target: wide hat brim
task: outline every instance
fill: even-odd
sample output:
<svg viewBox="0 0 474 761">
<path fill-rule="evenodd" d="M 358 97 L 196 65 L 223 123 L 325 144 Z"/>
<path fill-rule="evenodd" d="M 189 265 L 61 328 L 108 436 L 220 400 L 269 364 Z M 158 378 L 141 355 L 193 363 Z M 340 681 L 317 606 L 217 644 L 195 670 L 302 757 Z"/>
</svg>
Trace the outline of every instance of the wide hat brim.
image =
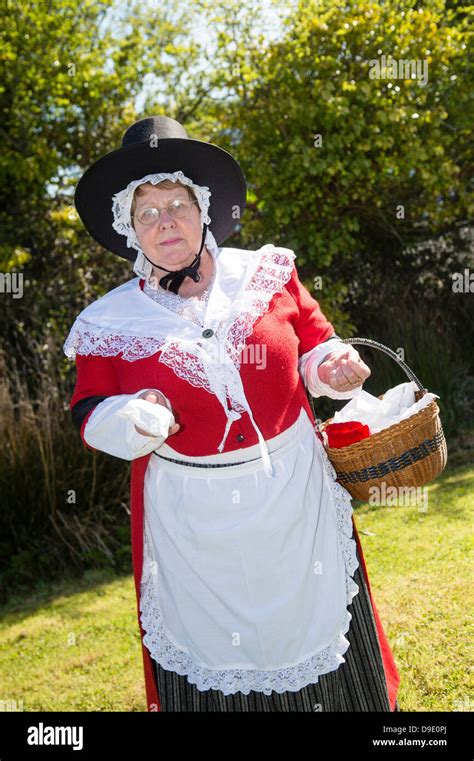
<svg viewBox="0 0 474 761">
<path fill-rule="evenodd" d="M 74 199 L 76 209 L 86 229 L 97 242 L 105 248 L 125 259 L 135 261 L 137 254 L 136 248 L 128 248 L 126 236 L 118 233 L 113 229 L 112 197 L 133 181 L 152 173 L 181 171 L 196 184 L 207 186 L 211 193 L 208 214 L 211 220 L 209 227 L 218 245 L 233 233 L 244 211 L 246 202 L 246 180 L 241 168 L 231 154 L 214 144 L 188 138 L 160 138 L 153 147 L 148 140 L 131 144 L 106 154 L 88 168 L 77 184 Z"/>
</svg>

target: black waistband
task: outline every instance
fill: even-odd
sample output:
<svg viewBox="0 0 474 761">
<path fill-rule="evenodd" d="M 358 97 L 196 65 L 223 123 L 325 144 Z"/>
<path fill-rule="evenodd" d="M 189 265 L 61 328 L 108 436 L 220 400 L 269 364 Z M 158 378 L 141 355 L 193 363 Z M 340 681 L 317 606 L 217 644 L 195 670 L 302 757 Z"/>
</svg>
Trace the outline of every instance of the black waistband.
<svg viewBox="0 0 474 761">
<path fill-rule="evenodd" d="M 241 462 L 223 463 L 216 464 L 212 464 L 194 463 L 175 459 L 166 457 L 159 455 L 156 451 L 152 451 L 156 456 L 167 461 L 176 463 L 182 465 L 194 467 L 203 467 L 207 468 L 226 467 L 236 465 L 245 464 L 249 462 L 254 462 L 261 459 L 261 457 L 256 458 L 249 460 Z"/>
</svg>

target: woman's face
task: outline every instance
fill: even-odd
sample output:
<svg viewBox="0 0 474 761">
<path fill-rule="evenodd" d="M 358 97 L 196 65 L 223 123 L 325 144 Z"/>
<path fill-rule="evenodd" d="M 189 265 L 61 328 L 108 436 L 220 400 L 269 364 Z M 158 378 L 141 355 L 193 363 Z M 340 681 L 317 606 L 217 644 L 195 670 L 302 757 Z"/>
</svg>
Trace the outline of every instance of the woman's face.
<svg viewBox="0 0 474 761">
<path fill-rule="evenodd" d="M 175 188 L 169 189 L 143 184 L 142 189 L 143 193 L 136 197 L 136 203 L 133 220 L 137 238 L 144 253 L 154 263 L 170 270 L 178 270 L 190 264 L 199 251 L 202 237 L 200 211 L 198 203 L 193 203 L 187 216 L 178 219 L 171 217 L 166 208 L 176 198 L 187 202 L 192 200 L 186 189 L 179 185 Z M 141 209 L 152 206 L 161 209 L 160 216 L 157 222 L 148 226 L 140 223 L 136 216 Z M 175 239 L 180 239 L 175 242 L 164 246 L 164 242 Z M 157 274 L 163 275 L 162 269 Z"/>
</svg>

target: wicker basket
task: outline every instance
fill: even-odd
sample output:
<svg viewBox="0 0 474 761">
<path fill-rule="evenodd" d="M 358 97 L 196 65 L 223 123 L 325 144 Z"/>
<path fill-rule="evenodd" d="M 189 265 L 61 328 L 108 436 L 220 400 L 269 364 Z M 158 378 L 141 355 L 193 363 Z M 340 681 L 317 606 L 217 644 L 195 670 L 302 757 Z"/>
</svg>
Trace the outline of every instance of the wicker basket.
<svg viewBox="0 0 474 761">
<path fill-rule="evenodd" d="M 337 474 L 337 480 L 354 498 L 367 501 L 372 493 L 368 490 L 373 486 L 415 487 L 422 486 L 433 480 L 445 467 L 447 460 L 447 446 L 439 415 L 439 408 L 434 399 L 426 407 L 409 417 L 360 441 L 345 447 L 338 448 L 325 446 L 329 458 Z M 371 339 L 359 338 L 341 339 L 343 343 L 361 344 L 377 348 L 392 357 L 418 386 L 415 396 L 416 402 L 427 392 L 413 372 L 399 357 L 396 353 L 382 344 Z M 321 434 L 335 418 L 330 418 L 316 426 Z M 310 395 L 310 400 L 315 418 L 313 400 Z M 383 394 L 377 398 L 383 399 Z"/>
</svg>

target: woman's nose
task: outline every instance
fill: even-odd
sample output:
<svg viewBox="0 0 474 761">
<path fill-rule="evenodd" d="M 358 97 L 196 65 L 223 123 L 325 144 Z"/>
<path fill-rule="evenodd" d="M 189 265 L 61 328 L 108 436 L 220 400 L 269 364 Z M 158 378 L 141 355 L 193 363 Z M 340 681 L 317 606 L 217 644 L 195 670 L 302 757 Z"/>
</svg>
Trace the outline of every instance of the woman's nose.
<svg viewBox="0 0 474 761">
<path fill-rule="evenodd" d="M 162 209 L 164 210 L 161 210 L 159 219 L 158 223 L 160 227 L 168 225 L 170 222 L 174 222 L 175 220 L 174 219 L 166 209 Z"/>
</svg>

